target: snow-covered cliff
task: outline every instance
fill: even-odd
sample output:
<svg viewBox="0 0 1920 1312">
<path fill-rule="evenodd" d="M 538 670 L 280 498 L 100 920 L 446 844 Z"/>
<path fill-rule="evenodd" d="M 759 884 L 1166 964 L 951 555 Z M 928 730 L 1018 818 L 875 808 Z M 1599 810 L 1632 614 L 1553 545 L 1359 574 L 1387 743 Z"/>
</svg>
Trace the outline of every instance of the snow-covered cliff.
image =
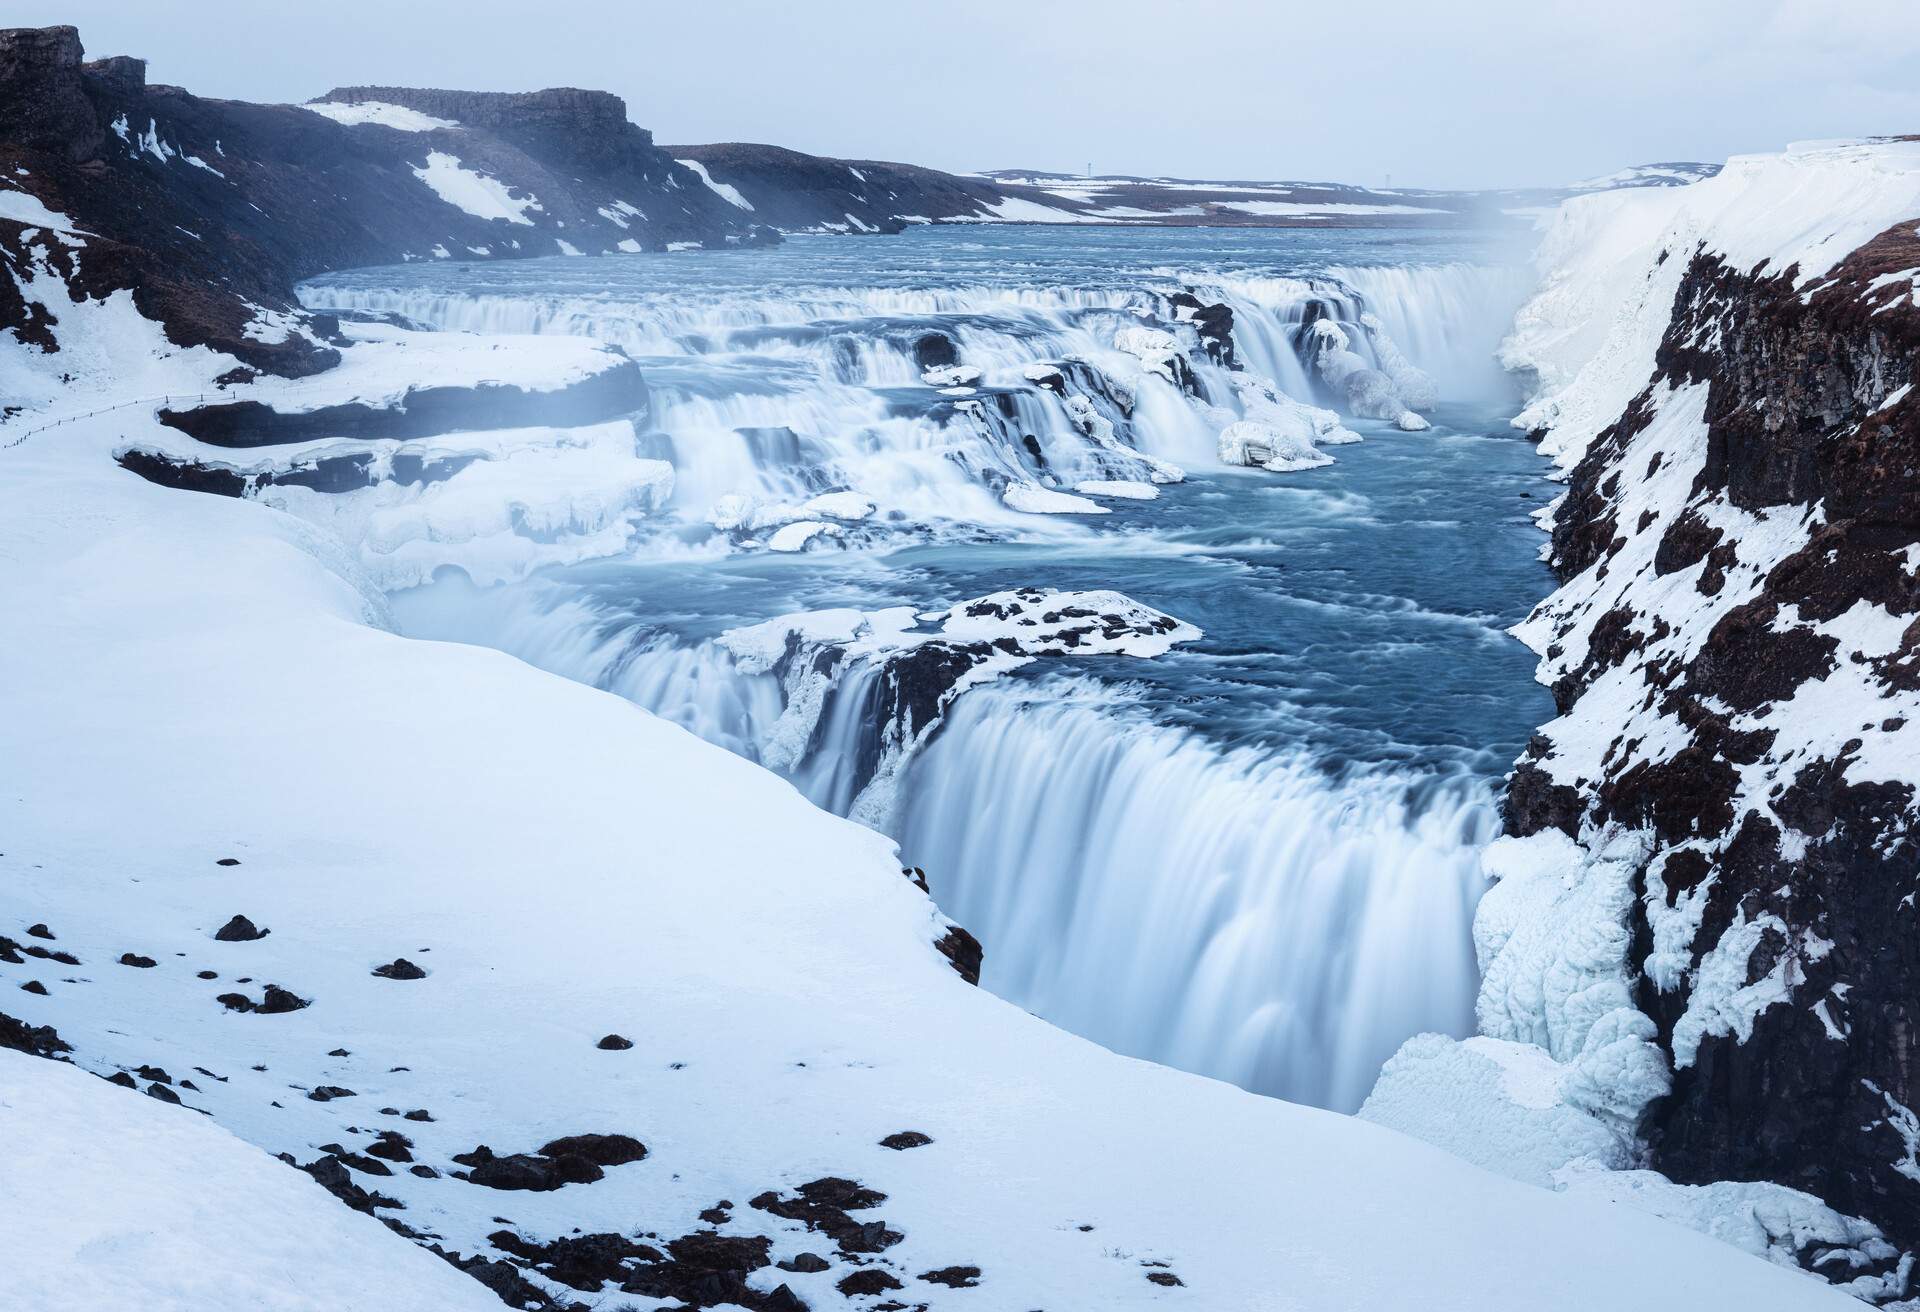
<svg viewBox="0 0 1920 1312">
<path fill-rule="evenodd" d="M 1389 1065 L 1368 1113 L 1522 1176 L 1622 1194 L 1817 1269 L 1875 1299 L 1901 1293 L 1920 1228 L 1920 1124 L 1909 1052 L 1920 994 L 1914 798 L 1920 779 L 1920 499 L 1920 405 L 1911 392 L 1920 340 L 1920 140 L 1813 144 L 1731 161 L 1717 177 L 1683 188 L 1608 193 L 1567 203 L 1542 246 L 1543 281 L 1504 349 L 1508 365 L 1534 373 L 1538 393 L 1521 419 L 1568 472 L 1568 491 L 1543 517 L 1560 586 L 1516 632 L 1537 651 L 1560 713 L 1532 741 L 1509 782 L 1508 832 L 1491 859 L 1502 880 L 1482 905 L 1476 934 L 1484 975 L 1477 1040 L 1416 1040 Z M 1653 1167 L 1661 1176 L 1591 1176 L 1594 1167 Z M 1767 1181 L 1797 1189 L 1731 1188 L 1722 1181 Z M 1841 1213 L 1878 1224 L 1893 1244 Z"/>
</svg>

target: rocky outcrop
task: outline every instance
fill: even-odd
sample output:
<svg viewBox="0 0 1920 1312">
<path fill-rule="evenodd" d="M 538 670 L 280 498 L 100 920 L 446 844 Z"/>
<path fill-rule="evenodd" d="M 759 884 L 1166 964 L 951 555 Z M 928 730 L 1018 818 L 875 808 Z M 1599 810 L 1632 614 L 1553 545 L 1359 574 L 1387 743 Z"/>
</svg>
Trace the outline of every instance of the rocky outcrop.
<svg viewBox="0 0 1920 1312">
<path fill-rule="evenodd" d="M 1648 836 L 1629 919 L 1639 1003 L 1673 1069 L 1672 1093 L 1649 1108 L 1642 1131 L 1654 1166 L 1680 1183 L 1759 1179 L 1787 1184 L 1877 1224 L 1909 1251 L 1920 1244 L 1920 1076 L 1912 1057 L 1920 1010 L 1920 826 L 1914 806 L 1920 751 L 1920 577 L 1920 402 L 1913 390 L 1920 339 L 1916 211 L 1813 278 L 1797 266 L 1744 264 L 1705 246 L 1660 254 L 1684 262 L 1651 379 L 1579 460 L 1553 524 L 1552 566 L 1565 584 L 1528 623 L 1562 715 L 1531 742 L 1507 792 L 1508 829 L 1522 836 L 1554 827 L 1577 837 L 1632 830 Z"/>
</svg>

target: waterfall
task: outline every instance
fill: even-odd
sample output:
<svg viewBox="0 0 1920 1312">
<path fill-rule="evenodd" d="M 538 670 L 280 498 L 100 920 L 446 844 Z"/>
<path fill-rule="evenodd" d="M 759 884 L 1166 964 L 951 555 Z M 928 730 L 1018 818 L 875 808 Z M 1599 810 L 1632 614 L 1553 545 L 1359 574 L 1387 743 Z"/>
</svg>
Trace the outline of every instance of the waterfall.
<svg viewBox="0 0 1920 1312">
<path fill-rule="evenodd" d="M 1477 979 L 1469 925 L 1483 883 L 1477 851 L 1498 829 L 1483 786 L 1415 787 L 1407 779 L 1375 775 L 1334 782 L 1302 760 L 1219 750 L 1194 733 L 1166 729 L 1114 705 L 1109 691 L 1051 681 L 1032 688 L 990 687 L 964 697 L 909 776 L 900 837 L 905 858 L 925 868 L 941 906 L 988 944 L 983 984 L 1046 1019 L 1122 1052 L 1222 1078 L 1260 1092 L 1350 1112 L 1361 1104 L 1385 1058 L 1415 1032 L 1471 1033 Z"/>
<path fill-rule="evenodd" d="M 847 814 L 879 754 L 873 665 L 845 662 L 798 717 L 791 683 L 739 663 L 717 639 L 724 628 L 843 599 L 801 570 L 718 576 L 725 597 L 665 577 L 691 554 L 711 561 L 763 545 L 761 525 L 792 523 L 812 498 L 856 508 L 833 527 L 840 545 L 1085 541 L 1089 520 L 1022 513 L 1004 495 L 1013 484 L 1071 491 L 1080 481 L 1162 482 L 1215 466 L 1219 431 L 1246 414 L 1247 400 L 1168 298 L 1182 291 L 1231 308 L 1233 345 L 1245 372 L 1300 400 L 1327 400 L 1303 368 L 1299 339 L 1315 317 L 1336 320 L 1367 365 L 1413 366 L 1435 376 L 1443 403 L 1498 394 L 1492 351 L 1522 292 L 1521 275 L 1460 263 L 1407 267 L 1323 267 L 1297 276 L 1142 269 L 1060 286 L 1044 271 L 1022 287 L 913 270 L 920 285 L 757 284 L 743 260 L 692 282 L 663 262 L 601 288 L 588 261 L 543 261 L 478 273 L 363 271 L 303 287 L 308 306 L 453 331 L 592 335 L 640 357 L 652 401 L 636 427 L 636 453 L 675 467 L 666 527 L 634 542 L 624 568 L 661 571 L 635 590 L 663 600 L 657 614 L 563 577 L 483 590 L 454 575 L 392 601 L 406 633 L 489 645 L 621 696 L 788 778 L 819 806 Z M 1030 675 L 968 689 L 891 782 L 891 826 L 906 861 L 925 868 L 940 905 L 987 944 L 985 985 L 1054 1022 L 1113 1048 L 1299 1101 L 1351 1111 L 1363 1100 L 1384 1058 L 1417 1031 L 1470 1032 L 1476 979 L 1468 925 L 1483 882 L 1477 851 L 1497 827 L 1486 783 L 1354 768 L 1337 776 L 1301 755 L 1220 745 L 1200 729 L 1154 724 L 1151 706 L 1089 676 Z M 977 377 L 950 387 L 926 372 L 928 338 Z M 965 597 L 918 594 L 909 569 L 881 604 L 952 605 Z M 1142 343 L 1172 334 L 1184 358 L 1175 367 Z M 1155 502 L 1127 503 L 1149 525 Z"/>
</svg>

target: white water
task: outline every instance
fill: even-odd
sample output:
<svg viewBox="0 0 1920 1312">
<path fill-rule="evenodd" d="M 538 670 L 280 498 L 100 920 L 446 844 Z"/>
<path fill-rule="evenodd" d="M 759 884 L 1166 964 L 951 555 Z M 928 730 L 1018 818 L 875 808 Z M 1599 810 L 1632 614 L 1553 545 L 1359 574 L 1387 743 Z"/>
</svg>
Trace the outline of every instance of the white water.
<svg viewBox="0 0 1920 1312">
<path fill-rule="evenodd" d="M 1112 1048 L 1232 1081 L 1249 1089 L 1345 1111 L 1357 1110 L 1384 1060 L 1413 1032 L 1469 1032 L 1477 977 L 1470 942 L 1470 917 L 1484 885 L 1477 851 L 1497 829 L 1484 789 L 1465 785 L 1410 804 L 1407 782 L 1378 774 L 1338 785 L 1301 760 L 1219 750 L 1192 733 L 1153 726 L 1143 715 L 1114 714 L 1099 692 L 1075 698 L 1047 685 L 1045 695 L 995 686 L 967 696 L 912 771 L 901 836 L 904 856 L 925 867 L 940 905 L 987 944 L 984 984 L 1039 1015 Z"/>
</svg>

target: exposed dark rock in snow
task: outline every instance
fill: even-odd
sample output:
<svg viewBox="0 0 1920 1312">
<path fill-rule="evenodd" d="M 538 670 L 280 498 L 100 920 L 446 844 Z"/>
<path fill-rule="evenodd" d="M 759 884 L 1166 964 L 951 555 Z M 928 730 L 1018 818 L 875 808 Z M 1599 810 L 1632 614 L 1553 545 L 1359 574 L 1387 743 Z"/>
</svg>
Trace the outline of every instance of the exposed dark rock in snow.
<svg viewBox="0 0 1920 1312">
<path fill-rule="evenodd" d="M 1192 323 L 1209 358 L 1216 364 L 1235 369 L 1239 367 L 1233 337 L 1233 310 L 1225 303 L 1206 303 L 1190 292 L 1179 292 L 1168 298 L 1176 320 Z"/>
<path fill-rule="evenodd" d="M 799 1186 L 791 1195 L 767 1191 L 750 1200 L 751 1207 L 788 1219 L 803 1222 L 809 1230 L 827 1234 L 844 1255 L 878 1253 L 900 1242 L 904 1236 L 878 1220 L 862 1222 L 851 1217 L 851 1212 L 872 1210 L 887 1200 L 885 1195 L 842 1177 L 824 1177 Z"/>
<path fill-rule="evenodd" d="M 223 942 L 235 942 L 256 940 L 264 937 L 272 931 L 265 928 L 257 928 L 246 916 L 236 914 L 214 934 L 215 940 Z"/>
<path fill-rule="evenodd" d="M 934 1142 L 931 1137 L 916 1131 L 902 1131 L 890 1135 L 880 1141 L 880 1146 L 898 1151 L 929 1145 Z"/>
<path fill-rule="evenodd" d="M 633 1046 L 632 1042 L 623 1036 L 616 1034 L 608 1034 L 600 1039 L 595 1045 L 598 1049 L 610 1051 L 630 1050 Z"/>
<path fill-rule="evenodd" d="M 959 1265 L 923 1272 L 918 1278 L 924 1282 L 943 1285 L 952 1288 L 971 1288 L 976 1286 L 982 1273 L 981 1268 L 969 1265 Z"/>
<path fill-rule="evenodd" d="M 484 1144 L 452 1160 L 471 1169 L 459 1177 L 478 1185 L 501 1190 L 551 1191 L 568 1184 L 591 1183 L 604 1177 L 602 1168 L 640 1161 L 646 1156 L 645 1146 L 628 1136 L 589 1134 L 564 1137 L 550 1142 L 534 1153 L 499 1156 Z"/>
<path fill-rule="evenodd" d="M 52 1026 L 35 1026 L 0 1012 L 0 1046 L 27 1053 L 36 1057 L 53 1058 L 72 1049 L 63 1041 Z"/>
<path fill-rule="evenodd" d="M 130 952 L 126 952 L 119 959 L 119 964 L 137 968 L 153 968 L 157 964 L 153 958 L 140 955 Z"/>
<path fill-rule="evenodd" d="M 28 927 L 26 933 L 30 936 L 50 941 L 54 941 L 56 937 L 45 923 L 36 923 Z"/>
<path fill-rule="evenodd" d="M 956 924 L 951 926 L 934 946 L 949 962 L 955 971 L 969 984 L 978 985 L 984 957 L 984 948 L 976 937 L 963 927 Z"/>
<path fill-rule="evenodd" d="M 848 1275 L 837 1282 L 835 1287 L 842 1293 L 850 1296 L 873 1295 L 903 1288 L 901 1282 L 891 1274 L 878 1268 L 866 1268 Z"/>
<path fill-rule="evenodd" d="M 311 1004 L 309 999 L 303 999 L 278 985 L 268 984 L 261 1001 L 256 1003 L 243 994 L 231 993 L 219 995 L 217 1000 L 230 1010 L 240 1012 L 257 1012 L 261 1014 L 279 1014 L 303 1009 Z"/>
<path fill-rule="evenodd" d="M 426 978 L 427 971 L 405 958 L 397 958 L 392 962 L 374 968 L 370 973 L 376 977 L 395 980 L 416 980 Z"/>
</svg>

